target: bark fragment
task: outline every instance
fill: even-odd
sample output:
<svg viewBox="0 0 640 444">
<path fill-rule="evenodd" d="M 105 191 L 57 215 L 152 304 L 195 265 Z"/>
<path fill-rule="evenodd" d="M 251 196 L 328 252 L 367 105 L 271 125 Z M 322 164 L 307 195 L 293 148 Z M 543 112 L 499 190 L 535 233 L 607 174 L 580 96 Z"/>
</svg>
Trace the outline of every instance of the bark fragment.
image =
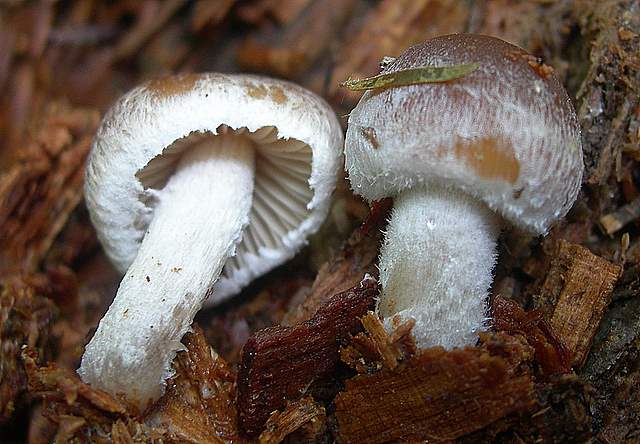
<svg viewBox="0 0 640 444">
<path fill-rule="evenodd" d="M 492 308 L 495 328 L 499 331 L 503 331 L 513 334 L 522 334 L 535 351 L 535 365 L 541 369 L 537 374 L 545 379 L 555 375 L 571 372 L 571 355 L 569 351 L 560 341 L 539 312 L 526 312 L 514 301 L 497 296 L 492 303 Z"/>
<path fill-rule="evenodd" d="M 265 426 L 265 430 L 261 433 L 258 440 L 260 444 L 277 444 L 281 442 L 288 436 L 295 432 L 306 424 L 310 424 L 305 433 L 305 442 L 314 442 L 316 437 L 322 433 L 326 426 L 326 418 L 325 409 L 317 403 L 310 397 L 306 397 L 294 402 L 289 402 L 283 412 L 276 411 L 271 414 Z"/>
<path fill-rule="evenodd" d="M 273 327 L 262 330 L 254 334 L 244 346 L 238 372 L 237 397 L 238 416 L 241 428 L 247 435 L 254 436 L 260 433 L 271 412 L 284 407 L 287 400 L 294 401 L 300 398 L 314 381 L 330 376 L 339 362 L 339 345 L 352 333 L 356 333 L 361 327 L 358 318 L 374 307 L 374 299 L 378 291 L 377 283 L 371 279 L 366 279 L 352 289 L 335 295 L 310 320 L 291 327 Z"/>
<path fill-rule="evenodd" d="M 189 352 L 179 352 L 174 360 L 174 368 L 178 374 L 168 382 L 166 393 L 145 416 L 145 423 L 166 430 L 171 438 L 181 442 L 208 443 L 232 442 L 238 440 L 235 406 L 233 395 L 235 387 L 235 374 L 227 364 L 208 344 L 200 327 L 195 325 L 192 333 L 188 333 L 182 341 Z"/>
<path fill-rule="evenodd" d="M 592 341 L 604 312 L 609 304 L 614 286 L 621 273 L 621 267 L 611 263 L 593 254 L 586 248 L 561 241 L 556 255 L 540 292 L 539 303 L 557 337 L 572 354 L 571 362 L 573 366 L 580 367 L 584 362 L 589 352 Z"/>
<path fill-rule="evenodd" d="M 481 429 L 508 415 L 529 410 L 535 405 L 534 387 L 531 377 L 528 373 L 519 374 L 509 361 L 512 352 L 531 357 L 526 345 L 510 347 L 503 346 L 513 340 L 505 336 L 495 342 L 492 350 L 475 347 L 446 351 L 439 347 L 421 350 L 413 357 L 392 369 L 385 369 L 371 375 L 360 375 L 346 381 L 346 389 L 335 398 L 338 431 L 341 442 L 364 442 L 379 443 L 395 441 L 424 441 L 435 442 L 450 441 Z M 493 354 L 499 347 L 500 353 Z"/>
</svg>

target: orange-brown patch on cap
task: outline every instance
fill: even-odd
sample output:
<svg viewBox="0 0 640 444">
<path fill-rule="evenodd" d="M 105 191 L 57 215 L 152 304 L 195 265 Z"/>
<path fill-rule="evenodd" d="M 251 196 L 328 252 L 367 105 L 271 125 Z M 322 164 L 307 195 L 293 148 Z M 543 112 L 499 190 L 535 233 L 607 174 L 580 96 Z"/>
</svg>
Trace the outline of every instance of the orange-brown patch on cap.
<svg viewBox="0 0 640 444">
<path fill-rule="evenodd" d="M 157 97 L 169 97 L 186 93 L 192 90 L 200 77 L 198 74 L 181 74 L 183 75 L 168 76 L 152 80 L 147 83 L 147 89 Z"/>
<path fill-rule="evenodd" d="M 263 99 L 267 97 L 267 96 L 277 104 L 282 104 L 287 102 L 288 98 L 284 91 L 281 87 L 277 86 L 273 86 L 267 87 L 263 85 L 248 84 L 247 87 L 247 94 L 251 97 L 255 99 Z"/>
<path fill-rule="evenodd" d="M 519 178 L 520 166 L 519 162 L 515 155 L 513 145 L 506 140 L 495 137 L 485 137 L 471 140 L 459 140 L 454 146 L 456 158 L 464 161 L 469 167 L 473 169 L 478 176 L 484 179 L 492 179 L 503 180 L 513 184 Z"/>
<path fill-rule="evenodd" d="M 266 97 L 268 93 L 267 89 L 264 85 L 260 85 L 250 84 L 248 85 L 247 86 L 247 94 L 251 97 L 255 99 L 262 99 Z"/>
</svg>

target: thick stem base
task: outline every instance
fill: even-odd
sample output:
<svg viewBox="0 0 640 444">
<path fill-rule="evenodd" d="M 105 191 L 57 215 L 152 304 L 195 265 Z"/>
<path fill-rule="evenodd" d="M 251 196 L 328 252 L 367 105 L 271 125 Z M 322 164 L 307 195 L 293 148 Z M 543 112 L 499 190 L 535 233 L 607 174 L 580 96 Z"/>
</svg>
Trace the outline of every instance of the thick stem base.
<svg viewBox="0 0 640 444">
<path fill-rule="evenodd" d="M 159 191 L 153 218 L 135 259 L 123 279 L 113 302 L 85 351 L 79 372 L 83 380 L 112 394 L 123 393 L 141 409 L 164 392 L 164 382 L 172 373 L 171 363 L 177 351 L 184 348 L 180 341 L 219 275 L 228 257 L 234 254 L 236 244 L 241 240 L 243 228 L 248 223 L 254 185 L 254 151 L 252 143 L 247 139 L 232 135 L 224 135 L 206 139 L 186 152 L 165 187 Z"/>
<path fill-rule="evenodd" d="M 393 317 L 398 314 L 401 320 L 413 318 L 417 321 L 413 331 L 419 346 L 423 348 L 440 345 L 446 348 L 460 347 L 475 343 L 478 331 L 484 329 L 487 319 L 487 292 L 492 280 L 492 272 L 496 257 L 495 249 L 500 227 L 498 217 L 489 209 L 475 199 L 457 190 L 431 186 L 414 188 L 403 193 L 394 201 L 394 207 L 380 258 L 380 277 L 383 290 L 379 307 L 380 313 L 385 317 L 387 328 L 391 328 Z"/>
</svg>

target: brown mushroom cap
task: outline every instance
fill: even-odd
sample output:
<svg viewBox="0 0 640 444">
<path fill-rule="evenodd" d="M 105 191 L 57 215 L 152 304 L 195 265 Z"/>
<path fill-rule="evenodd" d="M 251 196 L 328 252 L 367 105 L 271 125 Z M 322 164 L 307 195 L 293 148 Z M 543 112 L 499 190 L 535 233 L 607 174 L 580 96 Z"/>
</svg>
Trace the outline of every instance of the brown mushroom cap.
<svg viewBox="0 0 640 444">
<path fill-rule="evenodd" d="M 437 37 L 409 49 L 386 67 L 384 73 L 424 66 L 446 66 L 476 62 L 480 68 L 466 76 L 449 82 L 411 85 L 367 92 L 350 115 L 345 145 L 346 165 L 354 191 L 371 201 L 395 195 L 418 184 L 435 184 L 456 187 L 480 199 L 515 225 L 543 234 L 552 222 L 565 215 L 577 196 L 581 182 L 583 166 L 579 126 L 569 97 L 552 69 L 522 49 L 496 38 L 480 35 L 457 34 Z"/>
</svg>

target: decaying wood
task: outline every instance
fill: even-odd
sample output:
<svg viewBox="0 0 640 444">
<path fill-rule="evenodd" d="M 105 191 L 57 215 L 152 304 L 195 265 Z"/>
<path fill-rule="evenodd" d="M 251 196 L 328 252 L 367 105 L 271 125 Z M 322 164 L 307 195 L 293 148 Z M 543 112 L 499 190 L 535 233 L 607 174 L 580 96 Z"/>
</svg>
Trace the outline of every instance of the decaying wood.
<svg viewBox="0 0 640 444">
<path fill-rule="evenodd" d="M 571 362 L 574 367 L 581 367 L 590 349 L 592 341 L 604 312 L 609 304 L 614 286 L 621 273 L 621 267 L 611 263 L 593 254 L 586 248 L 560 241 L 558 251 L 541 289 L 538 304 L 558 338 L 572 355 Z"/>
<path fill-rule="evenodd" d="M 293 325 L 308 319 L 331 297 L 336 294 L 357 286 L 367 273 L 374 277 L 378 275 L 376 264 L 378 255 L 379 246 L 392 202 L 389 198 L 373 204 L 371 211 L 361 226 L 350 236 L 342 250 L 321 267 L 315 280 L 310 293 L 301 304 L 285 315 L 282 321 L 282 325 Z"/>
<path fill-rule="evenodd" d="M 49 106 L 42 124 L 23 159 L 4 175 L 0 176 L 0 276 L 21 270 L 34 271 L 46 255 L 55 238 L 62 230 L 72 212 L 81 201 L 84 164 L 99 117 L 96 111 L 75 109 L 59 104 Z"/>
<path fill-rule="evenodd" d="M 306 431 L 305 442 L 314 442 L 316 438 L 323 432 L 326 426 L 326 418 L 325 409 L 317 403 L 310 397 L 306 397 L 294 402 L 288 403 L 283 412 L 276 411 L 271 414 L 265 426 L 265 430 L 261 433 L 258 440 L 260 444 L 277 444 L 281 442 L 288 436 L 302 427 L 306 424 L 310 424 Z"/>
<path fill-rule="evenodd" d="M 50 357 L 53 338 L 51 334 L 51 328 L 58 314 L 58 310 L 53 302 L 47 298 L 46 290 L 28 277 L 20 278 L 6 279 L 0 280 L 0 423 L 7 421 L 11 417 L 14 410 L 27 388 L 27 379 L 21 360 L 21 349 L 25 344 L 38 351 L 45 358 Z"/>
<path fill-rule="evenodd" d="M 615 233 L 632 221 L 640 219 L 640 196 L 631 202 L 623 206 L 611 213 L 605 215 L 600 218 L 600 222 L 607 234 L 611 235 Z"/>
<path fill-rule="evenodd" d="M 44 398 L 44 416 L 57 426 L 56 439 L 63 443 L 72 438 L 81 443 L 109 443 L 113 442 L 134 443 L 162 442 L 171 444 L 222 443 L 238 440 L 232 398 L 234 377 L 227 365 L 208 345 L 200 329 L 194 325 L 194 331 L 186 336 L 183 341 L 187 349 L 178 354 L 173 364 L 177 374 L 168 383 L 167 392 L 152 408 L 141 416 L 128 404 L 82 382 L 76 373 L 53 364 L 40 368 L 37 363 L 37 353 L 31 348 L 25 349 L 22 353 L 30 390 L 33 394 Z"/>
<path fill-rule="evenodd" d="M 638 135 L 629 131 L 637 126 L 638 116 L 636 110 L 640 104 L 640 97 L 637 93 L 637 87 L 640 83 L 640 57 L 638 51 L 640 40 L 640 4 L 634 0 L 577 0 L 574 10 L 583 35 L 590 43 L 587 47 L 589 51 L 588 71 L 577 94 L 577 105 L 578 117 L 582 128 L 587 182 L 592 185 L 604 185 L 613 171 L 615 177 L 619 178 L 621 173 L 622 151 L 628 140 L 637 140 Z"/>
<path fill-rule="evenodd" d="M 522 334 L 535 351 L 535 367 L 541 368 L 537 375 L 545 379 L 555 375 L 571 372 L 571 355 L 569 351 L 561 342 L 543 317 L 539 312 L 526 312 L 514 301 L 501 297 L 497 297 L 493 300 L 492 307 L 493 319 L 495 328 L 499 331 L 503 331 L 513 334 Z"/>
<path fill-rule="evenodd" d="M 233 398 L 235 390 L 235 374 L 227 364 L 208 344 L 201 329 L 197 325 L 193 327 L 194 332 L 186 335 L 182 342 L 187 347 L 188 352 L 179 352 L 174 360 L 175 377 L 169 380 L 166 393 L 153 407 L 151 411 L 146 414 L 145 423 L 167 430 L 172 439 L 180 442 L 206 444 L 238 441 L 235 405 Z"/>
<path fill-rule="evenodd" d="M 483 428 L 508 415 L 529 410 L 535 405 L 534 385 L 529 373 L 518 373 L 509 361 L 522 359 L 510 354 L 531 358 L 533 354 L 528 345 L 504 334 L 495 340 L 487 338 L 487 342 L 494 342 L 491 352 L 484 348 L 470 347 L 448 351 L 438 348 L 421 350 L 413 357 L 392 369 L 385 369 L 370 375 L 359 375 L 346 381 L 346 388 L 335 399 L 338 432 L 341 442 L 363 442 L 378 443 L 398 441 L 424 441 L 435 442 L 450 441 Z"/>
<path fill-rule="evenodd" d="M 346 340 L 349 334 L 355 334 L 361 327 L 359 317 L 372 309 L 378 290 L 377 283 L 372 279 L 366 279 L 350 290 L 334 295 L 325 305 L 321 307 L 312 319 L 293 326 L 274 327 L 259 331 L 249 338 L 243 349 L 238 371 L 237 394 L 238 417 L 242 431 L 250 436 L 256 436 L 261 432 L 271 412 L 284 407 L 287 400 L 292 401 L 298 400 L 314 381 L 330 376 L 335 370 L 339 360 L 339 342 Z"/>
</svg>

